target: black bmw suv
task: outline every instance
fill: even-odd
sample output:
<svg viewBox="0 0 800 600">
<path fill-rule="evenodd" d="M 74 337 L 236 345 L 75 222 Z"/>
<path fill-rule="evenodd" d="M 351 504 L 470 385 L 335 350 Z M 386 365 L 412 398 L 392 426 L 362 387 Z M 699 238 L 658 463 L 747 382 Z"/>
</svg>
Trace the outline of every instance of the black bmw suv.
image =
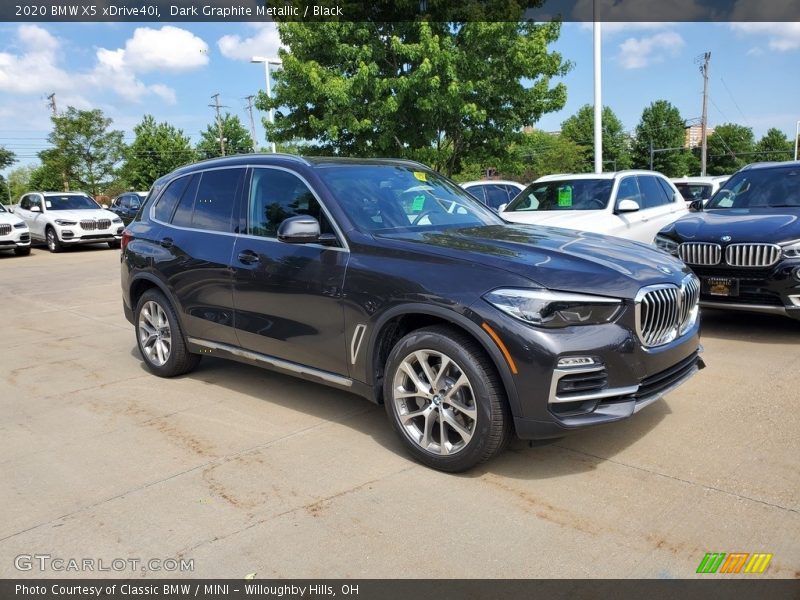
<svg viewBox="0 0 800 600">
<path fill-rule="evenodd" d="M 656 239 L 656 244 L 666 251 L 679 256 L 701 279 L 701 307 L 774 313 L 800 319 L 800 162 L 754 164 L 742 169 L 730 178 L 705 206 L 695 203 L 692 207 L 699 211 L 683 217 L 661 231 Z"/>
<path fill-rule="evenodd" d="M 427 465 L 447 471 L 462 471 L 498 453 L 514 432 L 525 439 L 558 437 L 582 427 L 625 419 L 691 377 L 703 364 L 699 356 L 698 281 L 683 263 L 654 248 L 624 240 L 566 230 L 508 224 L 453 183 L 418 163 L 396 160 L 355 160 L 248 154 L 204 162 L 179 169 L 156 182 L 142 210 L 124 232 L 121 270 L 125 317 L 135 326 L 139 350 L 148 369 L 164 378 L 189 372 L 204 355 L 219 356 L 274 369 L 353 392 L 385 405 L 390 421 L 413 456 Z"/>
</svg>

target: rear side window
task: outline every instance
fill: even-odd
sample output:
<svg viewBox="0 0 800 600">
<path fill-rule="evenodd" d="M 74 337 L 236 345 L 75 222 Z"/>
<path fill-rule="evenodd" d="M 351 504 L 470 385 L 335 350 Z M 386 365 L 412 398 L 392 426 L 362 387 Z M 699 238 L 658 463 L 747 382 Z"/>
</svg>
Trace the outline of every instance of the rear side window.
<svg viewBox="0 0 800 600">
<path fill-rule="evenodd" d="M 211 231 L 232 232 L 232 214 L 235 201 L 243 183 L 245 172 L 245 168 L 235 168 L 231 169 L 219 169 L 202 172 L 194 202 L 194 208 L 192 218 L 192 227 Z"/>
<path fill-rule="evenodd" d="M 175 180 L 169 184 L 162 194 L 157 203 L 154 210 L 154 216 L 157 220 L 168 223 L 171 219 L 177 205 L 191 177 L 186 176 Z"/>
<path fill-rule="evenodd" d="M 486 200 L 484 192 L 484 186 L 478 185 L 480 186 L 473 186 L 466 188 L 466 191 L 475 197 L 483 203 L 486 204 Z"/>
<path fill-rule="evenodd" d="M 656 177 L 657 182 L 660 184 L 662 189 L 668 198 L 668 202 L 675 202 L 675 192 L 670 185 L 666 180 L 660 177 Z"/>
<path fill-rule="evenodd" d="M 509 195 L 504 186 L 496 185 L 491 185 L 486 187 L 486 205 L 494 209 L 498 209 L 500 205 L 509 203 Z"/>
<path fill-rule="evenodd" d="M 639 184 L 643 201 L 643 209 L 655 208 L 669 203 L 673 200 L 667 197 L 663 189 L 659 184 L 656 177 L 650 176 L 638 176 Z"/>
</svg>

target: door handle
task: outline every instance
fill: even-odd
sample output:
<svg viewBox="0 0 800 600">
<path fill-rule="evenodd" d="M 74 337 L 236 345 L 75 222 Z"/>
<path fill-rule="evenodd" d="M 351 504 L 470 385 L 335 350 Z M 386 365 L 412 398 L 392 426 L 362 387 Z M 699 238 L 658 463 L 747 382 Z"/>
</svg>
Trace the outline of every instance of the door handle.
<svg viewBox="0 0 800 600">
<path fill-rule="evenodd" d="M 168 249 L 172 247 L 174 242 L 173 242 L 172 238 L 166 237 L 161 240 L 160 243 L 161 246 Z"/>
<path fill-rule="evenodd" d="M 260 261 L 258 254 L 250 250 L 244 250 L 238 254 L 238 259 L 241 263 L 249 265 L 257 263 Z"/>
</svg>

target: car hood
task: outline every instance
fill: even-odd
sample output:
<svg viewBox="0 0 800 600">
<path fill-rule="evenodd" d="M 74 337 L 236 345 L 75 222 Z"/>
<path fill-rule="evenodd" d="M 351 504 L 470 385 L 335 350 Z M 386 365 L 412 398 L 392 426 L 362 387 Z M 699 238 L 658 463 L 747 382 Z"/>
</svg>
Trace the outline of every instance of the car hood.
<svg viewBox="0 0 800 600">
<path fill-rule="evenodd" d="M 723 237 L 730 237 L 729 243 L 750 242 L 778 243 L 800 239 L 800 208 L 764 208 L 716 209 L 695 213 L 683 217 L 664 230 L 681 241 L 698 241 L 719 243 Z"/>
<path fill-rule="evenodd" d="M 97 219 L 108 219 L 112 220 L 119 217 L 114 213 L 105 209 L 84 209 L 82 210 L 51 210 L 47 212 L 48 216 L 54 219 L 74 220 L 77 221 L 88 219 L 96 220 Z"/>
<path fill-rule="evenodd" d="M 516 223 L 544 225 L 584 231 L 602 232 L 603 218 L 607 212 L 603 210 L 593 210 L 583 211 L 571 210 L 569 211 L 524 211 L 503 212 L 499 214 L 505 220 Z"/>
<path fill-rule="evenodd" d="M 21 222 L 24 223 L 19 217 L 13 214 L 5 212 L 0 212 L 0 224 L 6 224 L 15 225 Z"/>
<path fill-rule="evenodd" d="M 608 236 L 549 227 L 510 225 L 501 225 L 417 232 L 411 231 L 385 233 L 375 236 L 385 240 L 394 240 L 400 244 L 398 250 L 447 256 L 451 259 L 481 263 L 505 270 L 529 279 L 536 285 L 550 289 L 633 299 L 641 287 L 658 283 L 679 283 L 690 271 L 682 262 L 652 246 Z"/>
</svg>

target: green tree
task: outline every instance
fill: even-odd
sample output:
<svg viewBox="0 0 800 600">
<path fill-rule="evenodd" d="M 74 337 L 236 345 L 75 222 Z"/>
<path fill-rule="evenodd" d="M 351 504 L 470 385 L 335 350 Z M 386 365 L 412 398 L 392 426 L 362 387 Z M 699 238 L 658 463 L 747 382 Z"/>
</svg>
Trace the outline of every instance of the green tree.
<svg viewBox="0 0 800 600">
<path fill-rule="evenodd" d="M 10 193 L 13 203 L 17 203 L 21 196 L 32 189 L 31 184 L 31 177 L 36 168 L 30 165 L 26 165 L 15 168 L 8 173 L 8 184 L 10 189 Z"/>
<path fill-rule="evenodd" d="M 685 123 L 678 109 L 666 100 L 659 100 L 644 109 L 640 122 L 637 126 L 632 149 L 633 165 L 637 168 L 650 169 L 651 149 L 655 151 L 653 155 L 653 169 L 671 177 L 685 176 L 691 164 L 690 151 L 684 150 L 685 134 Z"/>
<path fill-rule="evenodd" d="M 4 169 L 17 161 L 15 154 L 4 147 L 0 146 L 0 170 Z M 12 202 L 9 196 L 10 192 L 8 184 L 4 176 L 0 175 L 0 204 L 8 204 Z"/>
<path fill-rule="evenodd" d="M 226 113 L 221 119 L 223 136 L 225 143 L 225 154 L 230 155 L 251 153 L 253 148 L 253 140 L 251 134 L 243 125 L 238 116 Z M 200 157 L 205 159 L 218 157 L 222 155 L 219 138 L 219 129 L 215 119 L 201 134 L 201 139 L 196 148 L 197 153 Z"/>
<path fill-rule="evenodd" d="M 47 139 L 54 147 L 40 152 L 39 156 L 48 184 L 53 173 L 61 173 L 62 184 L 65 189 L 79 188 L 95 196 L 116 176 L 116 167 L 123 155 L 123 131 L 109 130 L 113 120 L 104 116 L 101 110 L 79 110 L 70 106 L 64 113 L 51 117 L 54 127 Z"/>
<path fill-rule="evenodd" d="M 758 160 L 753 153 L 755 145 L 752 129 L 741 125 L 728 123 L 717 126 L 714 131 L 708 138 L 708 161 L 707 170 L 710 175 L 719 175 L 732 174 L 749 163 Z"/>
<path fill-rule="evenodd" d="M 192 162 L 196 156 L 190 140 L 182 131 L 165 122 L 157 123 L 152 115 L 145 115 L 140 123 L 134 127 L 135 140 L 125 150 L 125 161 L 120 173 L 128 187 L 139 190 L 148 190 L 155 180 L 182 165 Z"/>
<path fill-rule="evenodd" d="M 629 168 L 631 164 L 631 158 L 628 146 L 628 140 L 622 123 L 610 107 L 604 106 L 602 114 L 602 150 L 604 162 L 604 170 L 620 170 Z M 594 160 L 594 107 L 588 104 L 580 108 L 577 113 L 566 120 L 561 124 L 561 135 L 566 139 L 581 147 L 585 163 L 591 166 Z"/>
<path fill-rule="evenodd" d="M 783 132 L 776 128 L 771 128 L 767 132 L 756 144 L 755 151 L 759 154 L 755 155 L 755 160 L 772 161 L 782 161 L 792 159 L 794 151 L 794 144 Z"/>
<path fill-rule="evenodd" d="M 60 191 L 64 190 L 64 173 L 59 166 L 61 162 L 57 155 L 57 151 L 53 150 L 47 150 L 39 153 L 42 163 L 31 172 L 29 180 L 29 190 L 48 191 Z"/>
<path fill-rule="evenodd" d="M 472 20 L 465 22 L 366 22 L 278 23 L 278 31 L 287 51 L 281 51 L 283 68 L 275 72 L 274 99 L 260 93 L 256 103 L 260 110 L 277 109 L 274 125 L 264 121 L 268 140 L 284 141 L 294 139 L 308 140 L 314 153 L 353 156 L 393 156 L 420 160 L 449 175 L 461 170 L 461 161 L 504 160 L 512 143 L 521 140 L 523 126 L 536 122 L 543 114 L 562 108 L 567 95 L 564 84 L 551 85 L 551 78 L 565 74 L 570 67 L 557 52 L 548 52 L 548 45 L 557 39 L 561 28 L 558 23 L 483 22 Z"/>
<path fill-rule="evenodd" d="M 578 173 L 591 171 L 592 165 L 591 158 L 587 158 L 584 147 L 564 135 L 552 134 L 540 131 L 535 131 L 526 135 L 523 143 L 519 145 L 518 151 L 523 163 L 523 168 L 520 176 L 523 181 L 532 181 L 542 176 L 557 173 Z"/>
</svg>

